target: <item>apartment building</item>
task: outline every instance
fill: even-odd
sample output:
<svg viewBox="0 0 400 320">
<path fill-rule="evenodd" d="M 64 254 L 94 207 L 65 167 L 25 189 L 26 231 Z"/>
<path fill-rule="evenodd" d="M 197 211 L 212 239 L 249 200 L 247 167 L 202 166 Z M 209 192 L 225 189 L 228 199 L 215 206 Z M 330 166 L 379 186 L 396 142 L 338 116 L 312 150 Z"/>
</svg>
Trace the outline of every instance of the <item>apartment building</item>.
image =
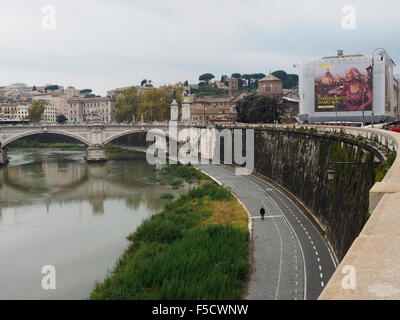
<svg viewBox="0 0 400 320">
<path fill-rule="evenodd" d="M 81 123 L 87 122 L 92 111 L 98 111 L 103 122 L 114 122 L 115 103 L 115 99 L 108 97 L 102 97 L 100 98 L 71 98 L 67 100 L 65 117 L 66 116 L 70 122 Z"/>
<path fill-rule="evenodd" d="M 45 110 L 43 114 L 42 121 L 46 123 L 56 123 L 57 117 L 57 107 L 56 107 L 52 105 L 45 105 Z M 29 114 L 28 110 L 30 106 L 31 105 L 19 105 L 18 107 L 17 105 L 18 120 L 23 120 L 28 118 Z"/>
<path fill-rule="evenodd" d="M 37 94 L 32 97 L 33 102 L 34 101 L 42 101 L 51 105 L 55 106 L 57 110 L 57 114 L 65 114 L 66 112 L 66 108 L 68 97 L 65 95 L 44 94 Z"/>
<path fill-rule="evenodd" d="M 18 120 L 18 106 L 14 103 L 2 103 L 0 106 L 0 117 L 14 120 Z"/>
</svg>

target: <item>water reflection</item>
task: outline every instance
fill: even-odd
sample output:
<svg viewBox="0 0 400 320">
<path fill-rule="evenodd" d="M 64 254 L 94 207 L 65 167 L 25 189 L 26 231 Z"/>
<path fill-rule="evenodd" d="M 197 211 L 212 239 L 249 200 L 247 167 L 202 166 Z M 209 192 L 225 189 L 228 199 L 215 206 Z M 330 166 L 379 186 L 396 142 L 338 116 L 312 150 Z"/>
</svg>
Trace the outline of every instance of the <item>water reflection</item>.
<svg viewBox="0 0 400 320">
<path fill-rule="evenodd" d="M 191 186 L 186 184 L 183 188 L 173 190 L 155 168 L 147 163 L 144 156 L 136 155 L 126 160 L 112 160 L 106 163 L 89 165 L 83 159 L 84 152 L 78 152 L 47 150 L 10 150 L 11 166 L 0 168 L 0 299 L 81 299 L 87 297 L 96 281 L 102 281 L 117 259 L 127 247 L 126 236 L 135 230 L 138 225 L 152 214 L 161 210 L 166 202 L 160 197 L 167 192 L 178 196 L 188 190 Z M 57 289 L 53 291 L 44 291 L 41 286 L 41 268 L 48 264 L 56 266 L 57 275 Z"/>
<path fill-rule="evenodd" d="M 166 188 L 157 188 L 165 183 L 156 168 L 147 163 L 144 156 L 138 155 L 128 161 L 110 161 L 104 164 L 91 164 L 73 159 L 68 159 L 69 152 L 51 152 L 47 151 L 34 151 L 35 157 L 30 154 L 26 157 L 34 160 L 30 163 L 16 166 L 11 165 L 0 170 L 0 207 L 18 206 L 31 204 L 35 201 L 42 200 L 48 207 L 53 203 L 67 203 L 73 201 L 89 201 L 92 206 L 93 214 L 104 214 L 104 200 L 109 199 L 124 199 L 127 206 L 136 210 L 143 202 L 149 210 L 160 210 L 166 202 L 159 199 L 164 192 Z M 45 157 L 50 154 L 50 158 L 37 162 L 41 153 Z M 171 193 L 181 193 L 170 189 Z"/>
</svg>

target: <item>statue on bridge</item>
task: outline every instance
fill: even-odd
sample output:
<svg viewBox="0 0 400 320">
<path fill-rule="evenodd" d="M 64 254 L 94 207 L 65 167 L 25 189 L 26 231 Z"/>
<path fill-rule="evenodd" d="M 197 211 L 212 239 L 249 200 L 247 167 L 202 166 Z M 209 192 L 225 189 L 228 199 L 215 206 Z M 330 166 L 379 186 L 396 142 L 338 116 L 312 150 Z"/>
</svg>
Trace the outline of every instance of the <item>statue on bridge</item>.
<svg viewBox="0 0 400 320">
<path fill-rule="evenodd" d="M 103 120 L 99 111 L 97 110 L 91 110 L 89 114 L 89 116 L 87 122 L 90 124 L 102 124 Z"/>
</svg>

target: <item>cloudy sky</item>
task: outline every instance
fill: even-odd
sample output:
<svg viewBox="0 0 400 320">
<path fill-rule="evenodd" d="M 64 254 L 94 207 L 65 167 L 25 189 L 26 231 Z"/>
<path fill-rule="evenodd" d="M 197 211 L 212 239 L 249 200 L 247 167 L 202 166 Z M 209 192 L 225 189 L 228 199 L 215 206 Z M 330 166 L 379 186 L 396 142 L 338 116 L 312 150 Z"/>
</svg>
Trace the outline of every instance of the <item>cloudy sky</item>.
<svg viewBox="0 0 400 320">
<path fill-rule="evenodd" d="M 139 84 L 142 79 L 151 79 L 157 85 L 182 81 L 196 82 L 200 73 L 211 72 L 219 79 L 221 74 L 266 72 L 281 69 L 295 73 L 294 64 L 336 54 L 336 49 L 343 49 L 345 54 L 358 53 L 370 55 L 375 47 L 384 47 L 396 62 L 400 63 L 400 17 L 400 2 L 393 0 L 334 0 L 304 0 L 300 1 L 276 0 L 119 0 L 1 0 L 0 5 L 0 31 L 1 35 L 0 64 L 0 85 L 21 82 L 31 85 L 58 84 L 80 88 L 93 88 L 97 94 L 104 95 L 107 90 L 118 87 Z M 344 15 L 342 10 L 345 5 L 352 5 L 355 9 L 355 29 L 343 29 L 342 22 Z M 53 8 L 55 12 L 55 26 L 52 18 Z M 400 73 L 399 67 L 394 72 Z"/>
</svg>

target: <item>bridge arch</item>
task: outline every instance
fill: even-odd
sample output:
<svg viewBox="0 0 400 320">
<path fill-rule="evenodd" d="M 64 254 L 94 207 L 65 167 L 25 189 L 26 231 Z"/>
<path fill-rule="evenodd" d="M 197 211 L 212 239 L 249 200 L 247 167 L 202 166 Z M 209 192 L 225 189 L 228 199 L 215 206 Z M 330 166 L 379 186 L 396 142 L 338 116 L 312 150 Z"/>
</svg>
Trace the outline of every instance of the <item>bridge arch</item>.
<svg viewBox="0 0 400 320">
<path fill-rule="evenodd" d="M 104 139 L 104 145 L 105 145 L 119 138 L 133 134 L 142 133 L 146 134 L 150 131 L 154 132 L 154 134 L 155 134 L 162 137 L 164 136 L 168 138 L 168 139 L 172 139 L 176 141 L 178 140 L 177 137 L 174 137 L 169 134 L 169 132 L 161 129 L 148 128 L 146 129 L 132 129 L 126 130 L 122 132 L 119 132 L 108 137 Z"/>
<path fill-rule="evenodd" d="M 70 132 L 65 131 L 47 130 L 46 131 L 42 130 L 30 130 L 30 131 L 19 133 L 6 138 L 5 140 L 1 141 L 1 148 L 5 147 L 11 143 L 20 139 L 30 136 L 41 134 L 50 134 L 54 135 L 65 136 L 76 140 L 82 143 L 86 146 L 89 146 L 89 142 L 85 139 L 78 135 Z"/>
</svg>

